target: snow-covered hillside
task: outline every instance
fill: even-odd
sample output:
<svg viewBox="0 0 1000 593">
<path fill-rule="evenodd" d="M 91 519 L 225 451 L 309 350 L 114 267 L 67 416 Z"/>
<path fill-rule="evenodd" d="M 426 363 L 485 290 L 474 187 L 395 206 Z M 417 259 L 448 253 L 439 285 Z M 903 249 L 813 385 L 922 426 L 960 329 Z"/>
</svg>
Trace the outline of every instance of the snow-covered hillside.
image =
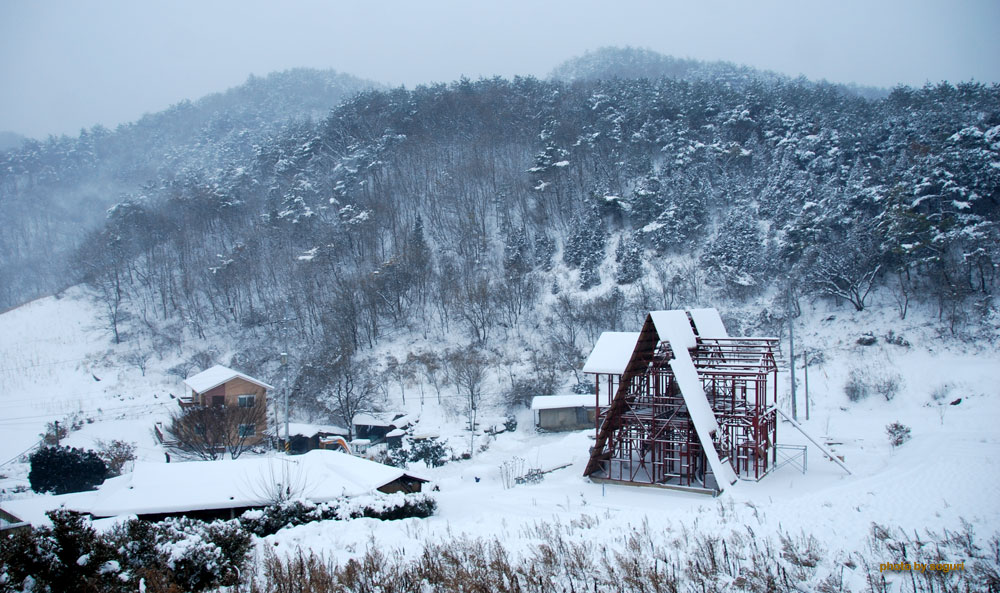
<svg viewBox="0 0 1000 593">
<path fill-rule="evenodd" d="M 96 439 L 120 439 L 138 443 L 138 458 L 164 457 L 156 448 L 151 430 L 153 421 L 164 417 L 177 404 L 170 397 L 171 392 L 179 394 L 180 384 L 178 378 L 165 378 L 163 361 L 144 376 L 139 368 L 124 362 L 138 346 L 133 344 L 113 345 L 99 305 L 81 288 L 73 288 L 59 295 L 36 300 L 0 315 L 0 464 L 0 474 L 9 477 L 0 481 L 0 488 L 7 489 L 26 484 L 26 469 L 17 459 L 35 447 L 48 422 L 77 423 L 79 430 L 71 430 L 62 444 L 93 449 Z"/>
<path fill-rule="evenodd" d="M 383 523 L 366 519 L 344 524 L 312 524 L 289 529 L 269 538 L 269 543 L 291 552 L 299 546 L 328 554 L 343 563 L 368 546 L 383 546 L 403 556 L 416 556 L 427 542 L 459 537 L 499 539 L 511 550 L 531 553 L 546 541 L 547 523 L 569 541 L 595 542 L 622 549 L 630 533 L 649 530 L 654 541 L 669 547 L 680 532 L 700 532 L 724 535 L 749 526 L 756 535 L 777 538 L 779 533 L 814 535 L 830 553 L 864 550 L 874 523 L 914 533 L 957 529 L 967 520 L 984 539 L 1000 530 L 1000 431 L 1000 354 L 939 336 L 935 324 L 900 320 L 890 308 L 858 312 L 820 308 L 807 310 L 797 334 L 798 345 L 824 357 L 809 368 L 810 420 L 802 422 L 810 433 L 830 441 L 854 474 L 848 475 L 810 444 L 807 473 L 787 464 L 759 482 L 741 482 L 716 498 L 656 489 L 594 484 L 582 476 L 593 440 L 592 431 L 563 434 L 537 434 L 527 427 L 501 435 L 473 460 L 426 470 L 439 484 L 440 514 L 430 519 Z M 875 381 L 884 376 L 898 375 L 901 387 L 890 402 L 876 391 L 859 403 L 850 403 L 844 393 L 844 383 L 853 369 L 861 369 Z M 537 484 L 504 489 L 500 466 L 517 456 L 543 471 L 562 466 Z M 885 426 L 898 421 L 912 429 L 912 439 L 895 449 L 890 445 Z M 779 425 L 779 443 L 807 445 L 807 440 L 787 423 Z M 788 373 L 781 375 L 782 407 L 790 412 Z M 803 372 L 799 364 L 799 418 L 804 420 Z M 861 346 L 856 340 L 867 331 L 878 337 L 875 345 Z M 891 328 L 897 341 L 907 340 L 909 346 L 887 343 L 885 336 Z M 871 557 L 876 564 L 894 559 Z"/>
<path fill-rule="evenodd" d="M 512 554 L 532 555 L 551 538 L 625 551 L 630 536 L 641 532 L 653 543 L 682 550 L 677 541 L 693 533 L 727 535 L 748 528 L 755 538 L 815 537 L 827 552 L 813 577 L 818 583 L 846 554 L 866 550 L 874 523 L 911 534 L 960 529 L 967 521 L 982 542 L 1000 529 L 1000 355 L 985 342 L 971 343 L 952 339 L 918 309 L 901 322 L 891 306 L 877 303 L 861 313 L 819 304 L 808 307 L 796 325 L 796 348 L 812 353 L 809 370 L 810 418 L 805 421 L 804 376 L 800 358 L 798 415 L 809 432 L 830 442 L 852 471 L 850 476 L 809 446 L 807 473 L 787 464 L 758 482 L 741 482 L 716 498 L 657 489 L 594 484 L 582 476 L 594 431 L 553 434 L 535 433 L 529 412 L 519 413 L 519 429 L 492 437 L 479 435 L 474 458 L 434 468 L 413 468 L 433 479 L 440 510 L 433 518 L 383 522 L 371 519 L 314 523 L 286 529 L 259 542 L 262 549 L 291 553 L 303 547 L 342 563 L 372 547 L 390 550 L 396 559 L 416 558 L 426 544 L 460 538 L 499 540 Z M 144 374 L 126 363 L 129 342 L 114 346 L 101 318 L 101 309 L 80 289 L 33 302 L 0 316 L 1 442 L 5 494 L 25 483 L 26 467 L 19 455 L 32 447 L 46 423 L 76 414 L 84 423 L 65 442 L 91 448 L 96 439 L 123 439 L 137 442 L 143 460 L 164 460 L 150 433 L 152 423 L 175 405 L 169 394 L 179 393 L 180 379 L 165 372 L 176 360 L 151 358 Z M 469 440 L 461 422 L 429 396 L 422 402 L 413 396 L 389 405 L 418 417 L 417 431 L 438 433 L 456 446 Z M 520 458 L 527 469 L 553 470 L 538 483 L 505 488 L 501 466 Z M 850 402 L 843 387 L 853 373 L 873 388 L 868 398 Z M 890 445 L 885 426 L 895 421 L 912 428 L 912 439 L 896 448 Z M 777 434 L 780 443 L 808 444 L 802 435 L 783 422 Z M 780 407 L 790 412 L 788 374 L 780 376 Z M 862 566 L 848 567 L 845 583 L 863 583 Z M 869 550 L 872 564 L 895 561 Z M 869 332 L 876 343 L 862 346 L 857 339 Z M 407 336 L 401 336 L 392 348 L 402 350 Z"/>
</svg>

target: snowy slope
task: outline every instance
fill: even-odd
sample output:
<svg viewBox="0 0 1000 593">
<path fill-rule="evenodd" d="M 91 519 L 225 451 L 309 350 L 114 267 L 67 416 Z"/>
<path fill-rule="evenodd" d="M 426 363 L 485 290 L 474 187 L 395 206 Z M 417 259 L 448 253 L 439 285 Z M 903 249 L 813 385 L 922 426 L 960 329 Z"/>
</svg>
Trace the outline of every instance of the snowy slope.
<svg viewBox="0 0 1000 593">
<path fill-rule="evenodd" d="M 36 445 L 48 422 L 58 421 L 64 424 L 75 418 L 83 427 L 70 433 L 63 444 L 92 448 L 96 439 L 119 439 L 137 442 L 139 458 L 162 458 L 151 435 L 152 421 L 164 417 L 176 403 L 168 397 L 171 390 L 179 394 L 176 378 L 165 378 L 162 373 L 148 372 L 145 378 L 137 367 L 130 368 L 121 360 L 135 347 L 126 343 L 116 346 L 102 321 L 100 308 L 82 289 L 73 288 L 60 295 L 38 299 L 0 315 L 0 452 L 0 473 L 16 480 L 0 480 L 0 489 L 25 484 L 26 468 L 15 462 L 19 456 Z"/>
<path fill-rule="evenodd" d="M 913 532 L 957 528 L 967 520 L 982 539 L 1000 531 L 1000 356 L 987 342 L 970 343 L 950 337 L 917 311 L 901 322 L 890 305 L 877 305 L 859 313 L 820 305 L 808 307 L 796 327 L 796 348 L 810 350 L 817 361 L 809 367 L 810 419 L 805 420 L 803 367 L 798 359 L 799 419 L 810 433 L 828 441 L 854 472 L 848 475 L 810 446 L 806 474 L 788 464 L 757 483 L 741 481 L 715 499 L 701 495 L 592 483 L 582 476 L 594 431 L 537 435 L 530 426 L 531 411 L 521 413 L 519 430 L 492 437 L 479 436 L 474 458 L 437 468 L 411 467 L 433 480 L 440 511 L 430 519 L 381 522 L 369 519 L 317 523 L 286 529 L 262 541 L 260 545 L 292 554 L 300 545 L 342 563 L 376 544 L 404 558 L 416 556 L 425 544 L 459 537 L 500 539 L 513 554 L 528 554 L 555 534 L 571 542 L 605 541 L 610 548 L 624 550 L 630 534 L 641 532 L 666 545 L 691 531 L 724 534 L 750 529 L 756 536 L 773 538 L 780 533 L 816 535 L 832 559 L 840 552 L 864 550 L 873 522 Z M 122 438 L 140 443 L 140 457 L 155 463 L 163 460 L 148 431 L 153 420 L 174 404 L 167 394 L 181 383 L 163 372 L 171 360 L 153 360 L 146 376 L 121 361 L 129 345 L 114 346 L 99 319 L 100 310 L 77 289 L 62 296 L 39 300 L 0 316 L 0 352 L 3 358 L 0 430 L 0 448 L 5 462 L 33 444 L 47 421 L 78 411 L 94 421 L 68 437 L 71 444 L 90 447 L 95 439 Z M 447 402 L 455 396 L 446 390 L 443 407 L 438 405 L 430 387 L 423 401 L 413 394 L 391 406 L 419 418 L 414 431 L 439 433 L 461 453 L 468 434 Z M 847 400 L 843 385 L 853 370 L 873 381 L 896 377 L 899 388 L 891 402 L 876 392 L 856 404 Z M 539 483 L 505 488 L 501 467 L 519 463 L 526 469 L 553 470 Z M 886 425 L 896 420 L 912 428 L 912 439 L 894 450 L 885 434 Z M 2 468 L 4 488 L 24 483 L 25 465 L 11 462 Z M 778 428 L 779 443 L 808 444 L 784 422 Z M 780 377 L 779 406 L 790 412 L 787 372 Z M 877 336 L 876 344 L 861 346 L 856 340 L 865 331 Z M 889 329 L 910 346 L 886 341 Z M 405 356 L 406 335 L 392 349 Z M 852 568 L 847 581 L 858 584 L 861 576 Z"/>
<path fill-rule="evenodd" d="M 597 542 L 620 551 L 637 532 L 672 550 L 693 533 L 726 535 L 739 532 L 777 541 L 779 534 L 814 535 L 826 551 L 820 573 L 843 560 L 842 554 L 869 550 L 867 541 L 875 523 L 912 534 L 956 530 L 967 520 L 982 541 L 1000 531 L 1000 414 L 1000 356 L 993 350 L 940 335 L 935 325 L 916 315 L 902 322 L 888 305 L 857 313 L 820 306 L 809 308 L 797 324 L 797 347 L 823 352 L 824 361 L 810 366 L 811 419 L 804 420 L 804 376 L 800 357 L 798 366 L 799 418 L 810 433 L 831 443 L 854 473 L 849 475 L 810 445 L 806 474 L 788 464 L 757 483 L 742 481 L 715 499 L 700 495 L 614 485 L 596 485 L 581 477 L 593 442 L 592 430 L 566 434 L 533 434 L 529 429 L 500 435 L 488 451 L 471 460 L 425 471 L 438 483 L 440 512 L 430 519 L 383 522 L 362 519 L 343 524 L 320 523 L 291 528 L 268 538 L 262 545 L 292 553 L 300 546 L 324 553 L 342 564 L 374 545 L 406 559 L 416 557 L 427 543 L 465 538 L 502 541 L 508 551 L 530 557 L 554 538 L 587 545 Z M 890 402 L 876 392 L 860 403 L 849 403 L 842 386 L 853 368 L 866 368 L 871 375 L 898 373 L 904 385 Z M 547 475 L 542 483 L 504 488 L 500 467 L 518 458 L 543 471 L 568 465 Z M 896 420 L 912 428 L 912 439 L 894 450 L 884 428 Z M 805 445 L 809 442 L 784 422 L 779 426 L 778 442 Z M 844 580 L 856 590 L 865 585 L 861 566 L 845 566 Z M 781 374 L 781 406 L 789 411 L 788 373 Z M 909 348 L 885 342 L 889 329 L 911 342 Z M 857 345 L 857 337 L 871 330 L 879 339 L 873 346 Z M 952 385 L 946 400 L 934 400 L 945 384 Z M 869 553 L 871 563 L 893 561 Z M 961 396 L 961 404 L 948 405 Z"/>
</svg>

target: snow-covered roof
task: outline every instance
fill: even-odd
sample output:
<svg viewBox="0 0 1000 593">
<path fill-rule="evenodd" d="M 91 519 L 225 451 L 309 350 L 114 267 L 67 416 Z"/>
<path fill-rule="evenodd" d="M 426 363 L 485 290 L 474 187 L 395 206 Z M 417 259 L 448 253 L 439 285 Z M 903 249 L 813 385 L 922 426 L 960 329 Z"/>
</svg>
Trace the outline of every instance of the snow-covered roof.
<svg viewBox="0 0 1000 593">
<path fill-rule="evenodd" d="M 414 423 L 416 419 L 411 415 L 401 415 L 398 417 L 393 419 L 390 424 L 398 428 L 404 428 Z"/>
<path fill-rule="evenodd" d="M 77 510 L 78 505 L 89 503 L 98 493 L 94 491 L 58 495 L 41 495 L 20 499 L 7 500 L 0 502 L 0 508 L 21 520 L 36 527 L 43 526 L 51 526 L 51 522 L 45 513 L 52 510 L 65 509 Z"/>
<path fill-rule="evenodd" d="M 704 308 L 702 309 L 693 309 L 689 310 L 693 321 L 700 338 L 724 338 L 729 337 L 718 310 L 714 308 Z"/>
<path fill-rule="evenodd" d="M 348 429 L 333 425 L 325 425 L 302 423 L 295 423 L 289 422 L 289 436 L 295 436 L 312 437 L 321 434 L 331 434 L 345 436 L 349 434 Z M 278 435 L 284 437 L 284 424 L 278 424 Z"/>
<path fill-rule="evenodd" d="M 219 365 L 216 365 L 210 368 L 184 380 L 185 385 L 197 393 L 202 393 L 229 381 L 235 378 L 239 378 L 268 389 L 274 389 L 272 386 L 230 368 Z"/>
<path fill-rule="evenodd" d="M 696 369 L 688 351 L 687 344 L 695 340 L 684 311 L 666 311 L 672 315 L 662 315 L 659 324 L 653 316 L 659 338 L 669 340 L 673 357 L 668 363 L 680 388 L 685 405 L 694 425 L 704 453 L 721 489 L 727 488 L 738 480 L 731 464 L 722 462 L 713 443 L 713 435 L 719 428 L 719 424 L 709 403 Z"/>
<path fill-rule="evenodd" d="M 632 355 L 639 337 L 639 332 L 603 332 L 597 341 L 583 368 L 584 373 L 598 373 L 623 374 Z"/>
<path fill-rule="evenodd" d="M 368 414 L 361 413 L 355 415 L 353 419 L 353 425 L 376 426 L 386 427 L 394 425 L 392 421 L 387 420 Z"/>
<path fill-rule="evenodd" d="M 655 326 L 659 339 L 669 341 L 672 349 L 682 347 L 688 349 L 694 349 L 697 345 L 696 339 L 690 323 L 684 310 L 669 310 L 665 311 L 653 311 L 649 313 Z"/>
<path fill-rule="evenodd" d="M 542 410 L 568 408 L 588 407 L 591 408 L 595 407 L 595 396 L 591 394 L 573 394 L 569 395 L 549 395 L 537 396 L 532 399 L 531 410 Z M 603 401 L 601 405 L 609 405 L 607 392 L 602 392 Z"/>
<path fill-rule="evenodd" d="M 400 437 L 406 434 L 404 430 L 398 428 L 391 431 L 386 434 L 386 437 Z"/>
<path fill-rule="evenodd" d="M 368 493 L 405 475 L 422 479 L 402 470 L 333 450 L 314 450 L 299 456 L 277 456 L 242 458 L 235 460 L 205 461 L 177 463 L 137 463 L 133 472 L 106 481 L 89 502 L 66 504 L 71 508 L 103 517 L 131 514 L 152 514 L 260 506 L 273 502 L 279 483 L 290 484 L 294 495 L 316 502 L 324 502 L 344 496 L 353 496 Z"/>
</svg>

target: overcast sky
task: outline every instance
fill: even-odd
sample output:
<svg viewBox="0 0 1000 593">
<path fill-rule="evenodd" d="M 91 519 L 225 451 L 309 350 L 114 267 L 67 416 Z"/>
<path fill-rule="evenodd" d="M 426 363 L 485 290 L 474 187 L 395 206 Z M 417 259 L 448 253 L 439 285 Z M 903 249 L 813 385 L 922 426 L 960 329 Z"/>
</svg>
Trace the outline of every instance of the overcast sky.
<svg viewBox="0 0 1000 593">
<path fill-rule="evenodd" d="M 250 73 L 258 75 L 294 67 L 328 68 L 395 85 L 454 80 L 459 77 L 526 74 L 542 77 L 563 60 L 608 45 L 644 47 L 672 56 L 736 62 L 797 76 L 886 87 L 942 81 L 1000 82 L 1000 0 L 789 0 L 649 2 L 533 1 L 412 1 L 386 2 L 205 0 L 142 1 L 0 0 L 0 129 L 40 138 L 49 134 L 72 133 L 99 123 L 112 127 L 187 98 L 192 99 L 242 83 Z"/>
</svg>

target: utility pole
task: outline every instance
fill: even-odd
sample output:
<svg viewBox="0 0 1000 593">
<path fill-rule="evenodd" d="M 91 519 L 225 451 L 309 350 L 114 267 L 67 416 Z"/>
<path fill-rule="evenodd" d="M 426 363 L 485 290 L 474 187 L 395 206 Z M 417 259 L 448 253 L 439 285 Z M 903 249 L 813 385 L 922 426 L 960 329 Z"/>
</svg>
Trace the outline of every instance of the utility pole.
<svg viewBox="0 0 1000 593">
<path fill-rule="evenodd" d="M 274 442 L 276 449 L 279 449 L 280 441 L 279 407 L 279 403 L 276 397 L 272 398 L 273 404 L 273 420 L 274 434 L 275 440 Z"/>
<path fill-rule="evenodd" d="M 810 415 L 810 402 L 809 393 L 808 372 L 808 368 L 810 361 L 809 357 L 810 353 L 807 349 L 803 353 L 804 359 L 805 391 L 805 417 L 808 422 Z"/>
<path fill-rule="evenodd" d="M 795 374 L 795 359 L 794 336 L 791 299 L 792 299 L 791 281 L 789 277 L 788 288 L 788 302 L 787 309 L 789 332 L 790 366 L 791 386 L 791 407 L 793 419 L 797 421 L 797 400 Z"/>
<path fill-rule="evenodd" d="M 289 406 L 288 397 L 287 374 L 287 352 L 282 352 L 280 356 L 281 360 L 283 389 L 284 417 L 285 447 L 286 452 L 289 448 Z"/>
</svg>

